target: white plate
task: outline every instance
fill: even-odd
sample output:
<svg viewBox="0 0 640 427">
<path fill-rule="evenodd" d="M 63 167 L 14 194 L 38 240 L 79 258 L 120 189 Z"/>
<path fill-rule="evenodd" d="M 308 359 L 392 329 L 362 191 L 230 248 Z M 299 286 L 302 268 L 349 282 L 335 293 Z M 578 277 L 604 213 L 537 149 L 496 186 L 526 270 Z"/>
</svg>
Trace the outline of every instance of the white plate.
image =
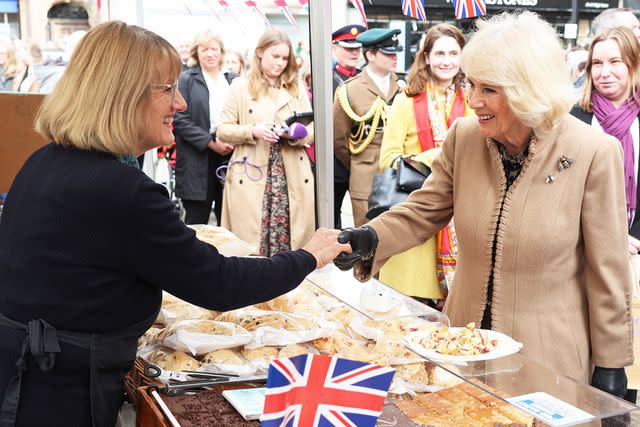
<svg viewBox="0 0 640 427">
<path fill-rule="evenodd" d="M 416 332 L 406 335 L 404 339 L 406 344 L 411 350 L 424 357 L 432 361 L 457 363 L 495 359 L 519 352 L 523 344 L 502 333 L 490 330 L 479 330 L 490 340 L 498 340 L 496 348 L 487 353 L 475 355 L 448 355 L 442 354 L 432 349 L 427 349 L 418 343 L 413 341 L 414 338 L 426 338 L 429 336 L 423 332 Z M 462 327 L 452 327 L 450 332 L 456 333 L 462 329 Z"/>
</svg>

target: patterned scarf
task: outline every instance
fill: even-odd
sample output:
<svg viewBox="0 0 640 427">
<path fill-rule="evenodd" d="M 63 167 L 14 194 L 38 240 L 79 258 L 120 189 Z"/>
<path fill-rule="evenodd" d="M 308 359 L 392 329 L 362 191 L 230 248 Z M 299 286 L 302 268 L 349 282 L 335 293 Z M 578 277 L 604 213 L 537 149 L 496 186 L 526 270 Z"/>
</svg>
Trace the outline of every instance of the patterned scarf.
<svg viewBox="0 0 640 427">
<path fill-rule="evenodd" d="M 630 129 L 631 125 L 640 112 L 640 108 L 632 96 L 617 109 L 610 101 L 597 91 L 593 91 L 591 98 L 591 105 L 593 112 L 604 132 L 617 138 L 622 145 L 623 153 L 625 184 L 627 207 L 628 220 L 630 221 L 633 213 L 636 209 L 637 201 L 637 184 L 635 178 L 635 156 L 633 144 L 633 140 Z"/>
<path fill-rule="evenodd" d="M 268 257 L 286 251 L 291 250 L 290 225 L 290 214 L 288 192 L 286 173 L 282 156 L 282 143 L 271 143 L 270 148 L 262 210 L 262 218 L 260 244 L 260 255 Z"/>
<path fill-rule="evenodd" d="M 140 165 L 136 157 L 130 154 L 126 155 L 117 155 L 115 156 L 118 161 L 127 165 L 130 166 L 140 169 Z"/>
<path fill-rule="evenodd" d="M 413 97 L 414 114 L 416 119 L 416 128 L 421 149 L 425 151 L 429 149 L 441 147 L 447 130 L 456 118 L 466 115 L 468 106 L 461 87 L 456 91 L 455 85 L 446 88 L 444 94 L 440 94 L 439 89 L 429 84 L 424 93 Z M 449 224 L 436 234 L 436 265 L 438 282 L 443 295 L 443 300 L 447 296 L 451 286 L 457 263 L 458 251 L 454 224 L 452 220 Z"/>
</svg>

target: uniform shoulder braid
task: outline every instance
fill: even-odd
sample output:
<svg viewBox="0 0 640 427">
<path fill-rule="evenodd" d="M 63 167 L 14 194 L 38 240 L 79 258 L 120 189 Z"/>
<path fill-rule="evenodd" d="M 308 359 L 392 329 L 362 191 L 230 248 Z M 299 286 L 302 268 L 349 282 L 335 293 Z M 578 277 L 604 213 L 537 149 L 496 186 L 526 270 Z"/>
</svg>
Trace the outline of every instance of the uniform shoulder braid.
<svg viewBox="0 0 640 427">
<path fill-rule="evenodd" d="M 336 92 L 336 98 L 345 114 L 353 121 L 352 131 L 349 136 L 348 140 L 348 144 L 351 154 L 356 155 L 361 154 L 370 144 L 373 140 L 379 127 L 384 129 L 388 108 L 386 102 L 378 96 L 373 102 L 367 112 L 362 115 L 357 114 L 353 109 L 350 104 L 347 86 L 347 81 L 339 86 Z"/>
</svg>

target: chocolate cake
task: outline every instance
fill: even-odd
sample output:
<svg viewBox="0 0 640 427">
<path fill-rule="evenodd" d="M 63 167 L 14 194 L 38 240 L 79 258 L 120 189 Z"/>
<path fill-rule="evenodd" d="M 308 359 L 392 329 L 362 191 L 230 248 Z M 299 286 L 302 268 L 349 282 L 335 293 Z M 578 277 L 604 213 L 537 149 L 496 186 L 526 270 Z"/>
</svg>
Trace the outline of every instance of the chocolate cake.
<svg viewBox="0 0 640 427">
<path fill-rule="evenodd" d="M 218 391 L 214 390 L 200 392 L 196 394 L 171 397 L 161 395 L 163 400 L 182 427 L 218 427 L 222 426 L 231 427 L 260 426 L 259 421 L 245 421 Z"/>
</svg>

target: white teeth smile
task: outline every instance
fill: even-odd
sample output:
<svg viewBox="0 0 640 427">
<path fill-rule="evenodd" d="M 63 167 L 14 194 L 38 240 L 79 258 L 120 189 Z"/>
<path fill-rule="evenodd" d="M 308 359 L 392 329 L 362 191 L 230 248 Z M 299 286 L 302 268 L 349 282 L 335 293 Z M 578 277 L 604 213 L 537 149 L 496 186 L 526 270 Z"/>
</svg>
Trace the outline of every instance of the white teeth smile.
<svg viewBox="0 0 640 427">
<path fill-rule="evenodd" d="M 173 117 L 165 117 L 164 119 L 163 117 L 163 121 L 162 119 L 163 124 L 172 124 L 173 120 Z"/>
<path fill-rule="evenodd" d="M 478 118 L 481 120 L 488 120 L 496 116 L 492 115 L 478 115 Z"/>
</svg>

